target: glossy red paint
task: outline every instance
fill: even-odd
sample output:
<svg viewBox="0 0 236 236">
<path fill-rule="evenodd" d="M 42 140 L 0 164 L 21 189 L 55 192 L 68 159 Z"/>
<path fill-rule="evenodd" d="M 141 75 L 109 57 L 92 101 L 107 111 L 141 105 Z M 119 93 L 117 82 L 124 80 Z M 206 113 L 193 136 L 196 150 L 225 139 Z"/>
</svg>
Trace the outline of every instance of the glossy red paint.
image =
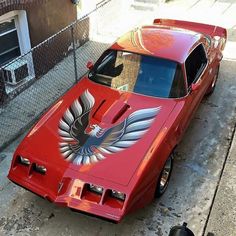
<svg viewBox="0 0 236 236">
<path fill-rule="evenodd" d="M 85 77 L 59 100 L 49 110 L 30 131 L 15 152 L 8 178 L 14 182 L 35 193 L 59 205 L 67 207 L 118 222 L 128 213 L 149 203 L 153 198 L 158 177 L 167 158 L 179 142 L 201 100 L 206 92 L 210 89 L 216 69 L 222 57 L 222 50 L 225 43 L 226 35 L 225 30 L 219 27 L 212 33 L 212 27 L 204 27 L 203 33 L 209 33 L 210 37 L 219 36 L 219 42 L 217 47 L 212 46 L 207 48 L 208 65 L 197 84 L 185 97 L 178 99 L 165 99 L 118 91 L 105 86 L 94 83 Z M 96 124 L 103 128 L 109 128 L 120 123 L 131 114 L 139 109 L 161 107 L 160 111 L 148 131 L 139 141 L 123 151 L 115 154 L 106 154 L 105 159 L 96 163 L 88 165 L 76 165 L 64 160 L 59 150 L 60 137 L 58 133 L 58 125 L 63 115 L 75 100 L 87 90 L 94 96 L 95 103 L 90 115 L 89 125 Z M 128 33 L 114 44 L 111 48 L 166 58 L 179 62 L 185 72 L 184 61 L 193 48 L 201 42 L 206 47 L 206 39 L 202 34 L 183 29 L 194 30 L 191 23 L 179 22 L 167 21 L 156 20 L 155 25 L 145 27 Z M 111 195 L 111 190 L 119 191 L 125 194 L 125 201 L 118 200 Z M 103 188 L 102 194 L 91 192 L 88 187 L 89 183 Z M 46 168 L 46 174 L 35 172 L 34 163 Z M 24 165 L 18 161 L 19 156 L 27 158 L 31 164 Z M 197 31 L 201 33 L 201 25 L 197 24 Z M 220 35 L 214 34 L 220 31 Z"/>
<path fill-rule="evenodd" d="M 155 25 L 150 26 L 145 26 L 136 29 L 126 34 L 117 41 L 112 47 L 113 49 L 120 50 L 136 52 L 136 53 L 158 57 L 168 59 L 182 63 L 185 59 L 192 47 L 198 42 L 202 35 L 195 32 L 188 32 L 184 31 L 178 28 L 173 28 Z M 151 42 L 157 42 L 155 43 L 149 43 Z"/>
</svg>

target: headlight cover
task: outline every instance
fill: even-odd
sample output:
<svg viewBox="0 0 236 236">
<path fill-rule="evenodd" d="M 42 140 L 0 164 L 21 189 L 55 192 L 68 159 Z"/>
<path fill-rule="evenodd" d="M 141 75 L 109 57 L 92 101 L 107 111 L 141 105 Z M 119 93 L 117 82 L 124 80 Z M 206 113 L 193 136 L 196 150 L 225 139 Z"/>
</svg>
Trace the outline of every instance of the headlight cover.
<svg viewBox="0 0 236 236">
<path fill-rule="evenodd" d="M 102 195 L 103 191 L 103 187 L 97 186 L 93 184 L 88 184 L 87 187 L 88 185 L 88 190 L 92 192 L 94 192 L 100 195 Z"/>
<path fill-rule="evenodd" d="M 33 164 L 33 170 L 43 175 L 45 175 L 47 171 L 46 167 L 41 165 L 35 164 Z"/>
<path fill-rule="evenodd" d="M 115 190 L 111 190 L 111 197 L 115 198 L 122 201 L 125 201 L 126 195 L 123 193 Z"/>
<path fill-rule="evenodd" d="M 19 157 L 17 158 L 19 163 L 23 165 L 28 166 L 30 165 L 30 160 L 21 156 L 17 156 Z"/>
</svg>

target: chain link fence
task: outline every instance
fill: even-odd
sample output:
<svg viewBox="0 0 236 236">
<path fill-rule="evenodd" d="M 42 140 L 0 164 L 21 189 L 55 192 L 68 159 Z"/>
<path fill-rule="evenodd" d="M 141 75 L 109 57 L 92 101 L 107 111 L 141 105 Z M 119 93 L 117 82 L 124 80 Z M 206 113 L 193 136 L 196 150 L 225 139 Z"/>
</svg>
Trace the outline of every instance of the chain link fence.
<svg viewBox="0 0 236 236">
<path fill-rule="evenodd" d="M 81 77 L 87 73 L 86 63 L 89 61 L 95 62 L 105 49 L 119 36 L 134 27 L 141 24 L 146 19 L 152 16 L 150 12 L 141 12 L 135 10 L 135 6 L 141 2 L 145 5 L 157 5 L 157 0 L 148 1 L 144 0 L 94 0 L 92 7 L 82 14 L 79 14 L 80 18 L 74 22 L 32 49 L 28 53 L 17 58 L 0 68 L 0 152 L 4 148 L 27 129 L 54 103 L 67 91 L 80 80 Z M 90 5 L 85 3 L 86 7 Z"/>
<path fill-rule="evenodd" d="M 95 61 L 109 45 L 94 40 L 95 33 L 103 32 L 97 28 L 102 29 L 103 25 L 93 24 L 103 17 L 111 18 L 115 11 L 114 4 L 118 4 L 119 0 L 103 0 L 90 12 L 34 48 L 26 54 L 17 58 L 1 68 L 0 72 L 0 150 L 1 150 L 33 124 L 42 114 L 50 106 L 75 84 L 87 71 L 86 62 L 90 60 Z"/>
</svg>

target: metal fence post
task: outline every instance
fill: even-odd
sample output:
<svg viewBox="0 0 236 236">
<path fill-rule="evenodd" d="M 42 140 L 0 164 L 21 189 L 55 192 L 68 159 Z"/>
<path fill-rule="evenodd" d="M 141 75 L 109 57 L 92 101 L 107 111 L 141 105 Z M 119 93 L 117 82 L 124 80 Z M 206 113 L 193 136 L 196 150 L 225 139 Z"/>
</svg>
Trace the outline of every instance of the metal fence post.
<svg viewBox="0 0 236 236">
<path fill-rule="evenodd" d="M 78 74 L 77 67 L 76 52 L 75 38 L 74 31 L 74 23 L 71 27 L 71 34 L 72 38 L 73 52 L 74 65 L 75 77 L 75 82 L 78 82 Z"/>
<path fill-rule="evenodd" d="M 0 69 L 1 70 L 0 77 L 0 106 L 3 105 L 6 98 L 6 92 L 5 85 L 4 74 L 3 69 Z"/>
</svg>

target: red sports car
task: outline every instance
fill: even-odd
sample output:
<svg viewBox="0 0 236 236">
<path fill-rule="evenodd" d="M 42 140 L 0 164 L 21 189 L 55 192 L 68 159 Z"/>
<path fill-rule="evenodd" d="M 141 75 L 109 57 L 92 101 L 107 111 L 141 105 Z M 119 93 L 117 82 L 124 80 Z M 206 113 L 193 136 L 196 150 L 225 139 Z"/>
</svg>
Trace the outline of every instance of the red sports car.
<svg viewBox="0 0 236 236">
<path fill-rule="evenodd" d="M 223 50 L 226 40 L 226 30 L 220 27 L 197 23 L 173 20 L 156 19 L 152 25 L 138 28 L 124 35 L 104 53 L 94 65 L 90 61 L 87 65 L 89 71 L 87 75 L 58 101 L 49 110 L 30 131 L 15 152 L 8 178 L 15 183 L 59 205 L 114 221 L 118 222 L 127 214 L 148 204 L 155 197 L 161 196 L 166 189 L 170 177 L 173 164 L 173 151 L 180 141 L 193 115 L 205 94 L 209 94 L 213 92 L 216 82 Z"/>
</svg>

